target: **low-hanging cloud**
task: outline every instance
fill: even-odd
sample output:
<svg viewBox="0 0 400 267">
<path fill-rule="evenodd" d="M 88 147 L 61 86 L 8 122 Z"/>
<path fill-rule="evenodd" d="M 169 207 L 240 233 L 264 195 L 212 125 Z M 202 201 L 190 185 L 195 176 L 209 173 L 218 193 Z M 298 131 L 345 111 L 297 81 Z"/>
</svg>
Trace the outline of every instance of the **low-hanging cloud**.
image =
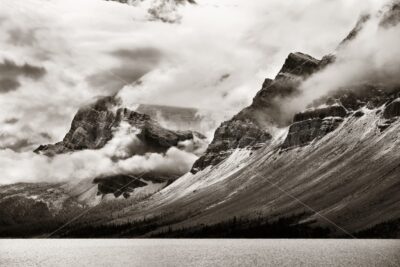
<svg viewBox="0 0 400 267">
<path fill-rule="evenodd" d="M 303 109 L 317 99 L 330 94 L 340 89 L 352 89 L 357 90 L 361 85 L 366 84 L 378 85 L 384 88 L 390 89 L 396 86 L 400 86 L 399 76 L 400 70 L 400 49 L 398 45 L 400 42 L 400 24 L 382 25 L 382 13 L 380 12 L 369 19 L 354 39 L 348 42 L 339 48 L 335 55 L 335 62 L 304 81 L 300 87 L 300 93 L 293 98 L 284 100 L 282 104 L 286 107 L 292 107 L 287 112 L 293 113 Z"/>
<path fill-rule="evenodd" d="M 190 141 L 182 143 L 177 147 L 172 147 L 164 153 L 143 153 L 145 146 L 137 137 L 139 131 L 135 128 L 126 123 L 122 123 L 120 127 L 115 130 L 113 137 L 101 150 L 86 150 L 57 155 L 53 157 L 49 157 L 31 152 L 17 152 L 10 149 L 0 150 L 0 168 L 2 171 L 2 176 L 0 180 L 0 184 L 8 184 L 22 182 L 69 182 L 78 180 L 118 174 L 124 174 L 131 175 L 136 174 L 151 173 L 159 178 L 168 177 L 175 177 L 188 172 L 195 161 L 198 157 L 197 153 L 199 149 L 205 149 L 206 143 L 202 142 Z M 195 146 L 190 143 L 196 142 Z"/>
</svg>

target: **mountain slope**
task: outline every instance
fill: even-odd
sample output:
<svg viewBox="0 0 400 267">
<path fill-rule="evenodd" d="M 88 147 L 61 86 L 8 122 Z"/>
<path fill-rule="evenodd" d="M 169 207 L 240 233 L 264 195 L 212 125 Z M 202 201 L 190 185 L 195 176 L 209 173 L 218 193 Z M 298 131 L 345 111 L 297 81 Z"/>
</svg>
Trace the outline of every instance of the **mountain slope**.
<svg viewBox="0 0 400 267">
<path fill-rule="evenodd" d="M 319 60 L 301 53 L 291 53 L 274 80 L 266 79 L 261 89 L 254 99 L 252 104 L 224 123 L 217 129 L 213 140 L 205 153 L 194 165 L 191 173 L 187 173 L 167 186 L 158 187 L 147 196 L 101 203 L 76 222 L 56 235 L 64 237 L 107 236 L 117 237 L 164 236 L 174 232 L 181 236 L 196 230 L 200 231 L 214 227 L 221 231 L 223 236 L 229 236 L 229 229 L 217 226 L 236 225 L 240 221 L 241 226 L 251 228 L 255 221 L 266 220 L 265 228 L 278 223 L 284 229 L 299 229 L 296 234 L 287 237 L 350 237 L 354 234 L 373 232 L 375 238 L 380 236 L 378 231 L 386 225 L 394 225 L 399 221 L 400 185 L 400 82 L 398 78 L 385 84 L 382 79 L 362 81 L 324 92 L 321 97 L 314 99 L 307 108 L 293 115 L 284 104 L 286 99 L 296 99 L 301 93 L 303 82 L 326 69 L 338 59 L 335 55 L 328 55 Z M 67 152 L 72 149 L 98 148 L 109 139 L 110 126 L 120 122 L 120 117 L 129 119 L 146 116 L 123 109 L 117 109 L 116 116 L 109 114 L 109 108 L 98 110 L 96 106 L 86 122 L 82 124 L 79 116 L 64 141 L 54 146 L 41 147 L 39 151 Z M 158 134 L 149 133 L 151 137 L 158 136 L 155 143 L 160 150 L 165 151 L 161 144 L 176 145 L 179 134 L 150 123 L 150 133 L 155 127 Z M 122 175 L 99 178 L 105 183 L 98 187 L 100 191 L 111 192 L 119 196 L 129 192 L 117 192 L 119 187 L 131 178 Z M 393 27 L 398 24 L 398 5 L 394 4 L 379 14 L 378 29 Z M 369 21 L 367 17 L 352 32 L 340 46 L 337 53 L 353 42 Z M 94 194 L 87 180 L 68 186 L 80 196 Z M 143 180 L 136 180 L 133 190 L 144 188 Z M 141 119 L 134 125 L 148 125 Z M 109 179 L 120 181 L 111 185 Z M 283 237 L 280 232 L 271 236 Z M 389 236 L 399 236 L 396 232 Z"/>
<path fill-rule="evenodd" d="M 235 218 L 266 218 L 270 221 L 299 216 L 292 225 L 322 226 L 330 231 L 329 236 L 349 237 L 349 234 L 369 229 L 386 222 L 396 222 L 400 217 L 398 206 L 400 198 L 397 193 L 400 188 L 400 140 L 398 135 L 400 126 L 399 82 L 386 85 L 381 82 L 363 82 L 331 91 L 311 104 L 308 109 L 288 118 L 284 108 L 277 99 L 296 96 L 299 92 L 299 86 L 303 80 L 335 62 L 337 56 L 326 56 L 320 61 L 299 52 L 288 56 L 282 69 L 274 80 L 267 79 L 250 106 L 219 127 L 212 142 L 204 156 L 196 162 L 191 173 L 185 175 L 161 191 L 138 205 L 127 207 L 111 219 L 105 216 L 99 221 L 93 222 L 92 227 L 104 227 L 109 226 L 141 229 L 140 222 L 146 223 L 148 230 L 136 231 L 129 230 L 116 232 L 116 236 L 135 236 L 139 233 L 149 236 L 186 229 L 186 231 L 226 222 Z M 379 27 L 392 27 L 396 25 L 397 9 L 394 4 L 387 13 L 380 13 Z M 354 32 L 362 31 L 364 24 L 359 22 Z M 391 25 L 381 23 L 390 17 Z M 345 41 L 351 43 L 357 34 Z M 75 232 L 73 228 L 66 236 Z M 83 227 L 76 224 L 76 229 Z"/>
<path fill-rule="evenodd" d="M 287 58 L 282 68 L 274 80 L 268 79 L 265 80 L 261 89 L 254 98 L 252 104 L 237 114 L 230 120 L 223 123 L 215 132 L 214 137 L 205 154 L 196 161 L 192 169 L 192 173 L 202 170 L 210 165 L 216 165 L 228 157 L 236 148 L 248 148 L 257 149 L 269 142 L 272 137 L 271 132 L 274 125 L 279 125 L 286 126 L 290 123 L 290 119 L 282 116 L 284 107 L 276 99 L 287 97 L 297 94 L 297 88 L 302 80 L 321 68 L 320 61 L 302 53 L 291 53 Z"/>
<path fill-rule="evenodd" d="M 377 110 L 364 110 L 364 117 L 350 116 L 334 131 L 306 146 L 284 150 L 280 147 L 284 140 L 285 132 L 267 146 L 255 152 L 248 150 L 237 150 L 225 161 L 213 168 L 209 168 L 194 175 L 188 173 L 162 191 L 154 195 L 150 199 L 135 207 L 129 207 L 119 214 L 120 219 L 102 222 L 119 224 L 142 219 L 147 213 L 163 219 L 158 219 L 160 227 L 152 231 L 159 232 L 165 230 L 162 225 L 174 229 L 197 226 L 202 224 L 211 225 L 234 217 L 255 218 L 262 216 L 271 220 L 303 213 L 309 214 L 303 221 L 317 221 L 313 224 L 330 228 L 333 235 L 346 236 L 346 234 L 318 214 L 320 214 L 349 232 L 353 232 L 368 228 L 379 223 L 399 218 L 400 214 L 398 207 L 400 197 L 397 192 L 400 188 L 400 171 L 399 156 L 400 142 L 398 136 L 400 123 L 397 119 L 382 133 L 378 126 L 385 120 L 376 114 Z"/>
</svg>

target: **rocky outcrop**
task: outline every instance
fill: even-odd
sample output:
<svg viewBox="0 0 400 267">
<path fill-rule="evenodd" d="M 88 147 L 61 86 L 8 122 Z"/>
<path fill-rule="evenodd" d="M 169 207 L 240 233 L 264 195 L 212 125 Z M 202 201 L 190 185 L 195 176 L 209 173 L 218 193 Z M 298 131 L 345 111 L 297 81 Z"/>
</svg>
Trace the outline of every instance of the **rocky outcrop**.
<svg viewBox="0 0 400 267">
<path fill-rule="evenodd" d="M 315 139 L 320 138 L 333 131 L 339 126 L 343 119 L 339 118 L 331 118 L 323 119 L 317 118 L 319 119 L 312 119 L 293 123 L 290 127 L 288 134 L 282 146 L 283 149 L 300 146 L 306 145 Z"/>
<path fill-rule="evenodd" d="M 344 117 L 347 115 L 347 111 L 342 105 L 338 104 L 335 105 L 327 106 L 306 110 L 306 111 L 295 114 L 294 118 L 294 122 L 298 122 L 313 119 L 323 119 L 327 117 Z"/>
<path fill-rule="evenodd" d="M 333 131 L 343 122 L 343 118 L 347 115 L 347 111 L 341 104 L 336 104 L 331 106 L 326 106 L 309 110 L 299 113 L 294 116 L 294 122 L 289 128 L 288 134 L 284 142 L 281 147 L 284 149 L 300 146 L 306 145 L 315 139 L 320 138 Z"/>
<path fill-rule="evenodd" d="M 50 155 L 58 154 L 73 151 L 87 149 L 98 149 L 103 147 L 112 137 L 112 133 L 113 127 L 117 125 L 116 118 L 114 112 L 110 109 L 117 104 L 116 100 L 110 96 L 99 100 L 95 103 L 80 109 L 79 110 L 72 121 L 71 128 L 62 141 L 52 145 L 40 145 L 34 152 Z"/>
<path fill-rule="evenodd" d="M 136 177 L 128 175 L 113 175 L 115 176 L 110 176 L 98 178 L 93 179 L 93 183 L 98 184 L 98 191 L 97 195 L 103 195 L 112 194 L 117 198 L 122 195 L 127 199 L 132 191 L 136 188 L 143 187 L 148 184 Z"/>
<path fill-rule="evenodd" d="M 233 118 L 237 120 L 250 120 L 261 128 L 266 128 L 272 124 L 280 126 L 285 126 L 290 123 L 292 118 L 288 116 L 286 112 L 282 112 L 286 107 L 282 106 L 279 100 L 280 99 L 294 95 L 298 93 L 297 89 L 302 80 L 310 75 L 320 69 L 319 65 L 320 61 L 310 56 L 298 52 L 296 53 L 292 53 L 287 57 L 283 66 L 274 80 L 270 79 L 265 79 L 261 89 L 255 96 L 251 105 L 240 112 Z"/>
<path fill-rule="evenodd" d="M 400 98 L 398 98 L 386 106 L 383 113 L 383 117 L 386 119 L 389 119 L 400 116 Z"/>
<path fill-rule="evenodd" d="M 57 154 L 87 149 L 99 149 L 105 146 L 107 142 L 111 140 L 113 136 L 113 132 L 117 129 L 122 121 L 126 122 L 140 131 L 137 136 L 143 143 L 145 147 L 145 152 L 164 152 L 173 146 L 177 146 L 179 142 L 195 138 L 195 136 L 204 139 L 205 137 L 198 133 L 190 131 L 174 131 L 163 128 L 154 120 L 147 115 L 138 113 L 125 108 L 117 108 L 118 104 L 116 100 L 112 97 L 107 97 L 99 100 L 95 103 L 79 110 L 72 121 L 71 128 L 62 141 L 55 144 L 45 145 L 41 145 L 34 151 L 50 156 Z"/>
<path fill-rule="evenodd" d="M 262 146 L 271 139 L 271 135 L 260 128 L 250 120 L 236 120 L 234 119 L 223 123 L 216 131 L 214 139 L 207 149 L 206 153 L 198 160 L 193 164 L 192 173 L 195 173 L 206 168 L 208 166 L 214 166 L 226 159 L 236 148 L 245 148 L 256 149 Z"/>
<path fill-rule="evenodd" d="M 283 66 L 277 75 L 275 80 L 284 79 L 293 76 L 300 77 L 306 77 L 312 74 L 317 70 L 318 70 L 320 61 L 314 58 L 309 55 L 298 52 L 294 53 L 290 53 L 285 62 Z"/>
</svg>

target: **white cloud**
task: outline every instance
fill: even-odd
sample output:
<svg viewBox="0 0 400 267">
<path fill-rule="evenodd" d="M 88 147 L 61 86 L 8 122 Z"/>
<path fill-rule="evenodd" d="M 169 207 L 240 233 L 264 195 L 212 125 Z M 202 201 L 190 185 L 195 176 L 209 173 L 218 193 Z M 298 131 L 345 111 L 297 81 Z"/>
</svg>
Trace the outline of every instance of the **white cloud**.
<svg viewBox="0 0 400 267">
<path fill-rule="evenodd" d="M 368 84 L 376 84 L 390 89 L 394 86 L 400 86 L 399 76 L 400 70 L 400 48 L 398 45 L 400 42 L 400 24 L 390 27 L 384 27 L 380 26 L 381 15 L 379 13 L 371 18 L 364 26 L 355 39 L 339 49 L 336 54 L 336 61 L 321 71 L 304 81 L 300 87 L 301 94 L 292 99 L 289 99 L 282 103 L 285 107 L 289 107 L 287 111 L 292 113 L 300 111 L 317 99 L 339 89 L 348 88 L 360 88 L 355 85 Z"/>
<path fill-rule="evenodd" d="M 198 140 L 194 142 L 185 142 L 180 144 L 178 148 L 173 146 L 164 153 L 145 153 L 145 146 L 136 136 L 140 131 L 126 123 L 122 123 L 121 127 L 115 130 L 112 140 L 107 143 L 105 147 L 99 150 L 86 150 L 57 155 L 53 157 L 49 157 L 31 152 L 21 152 L 19 153 L 9 149 L 0 150 L 0 168 L 2 171 L 2 177 L 0 180 L 0 184 L 8 184 L 22 182 L 68 182 L 81 179 L 92 178 L 116 174 L 133 174 L 152 173 L 158 178 L 181 175 L 189 171 L 191 167 L 198 157 L 197 152 L 205 149 L 206 143 Z"/>
</svg>

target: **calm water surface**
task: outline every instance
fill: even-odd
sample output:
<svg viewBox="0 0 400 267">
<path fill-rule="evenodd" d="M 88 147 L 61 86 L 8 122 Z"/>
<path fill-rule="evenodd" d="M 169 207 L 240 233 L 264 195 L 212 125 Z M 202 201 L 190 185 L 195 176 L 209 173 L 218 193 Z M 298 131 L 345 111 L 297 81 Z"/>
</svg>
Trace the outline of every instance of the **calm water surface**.
<svg viewBox="0 0 400 267">
<path fill-rule="evenodd" d="M 230 266 L 367 266 L 400 266 L 400 241 L 396 240 L 225 240 L 181 240 L 167 239 L 137 240 L 133 239 L 113 240 L 94 239 L 90 240 L 10 240 L 2 239 L 0 243 L 0 266 L 7 266 L 141 266 Z"/>
</svg>

